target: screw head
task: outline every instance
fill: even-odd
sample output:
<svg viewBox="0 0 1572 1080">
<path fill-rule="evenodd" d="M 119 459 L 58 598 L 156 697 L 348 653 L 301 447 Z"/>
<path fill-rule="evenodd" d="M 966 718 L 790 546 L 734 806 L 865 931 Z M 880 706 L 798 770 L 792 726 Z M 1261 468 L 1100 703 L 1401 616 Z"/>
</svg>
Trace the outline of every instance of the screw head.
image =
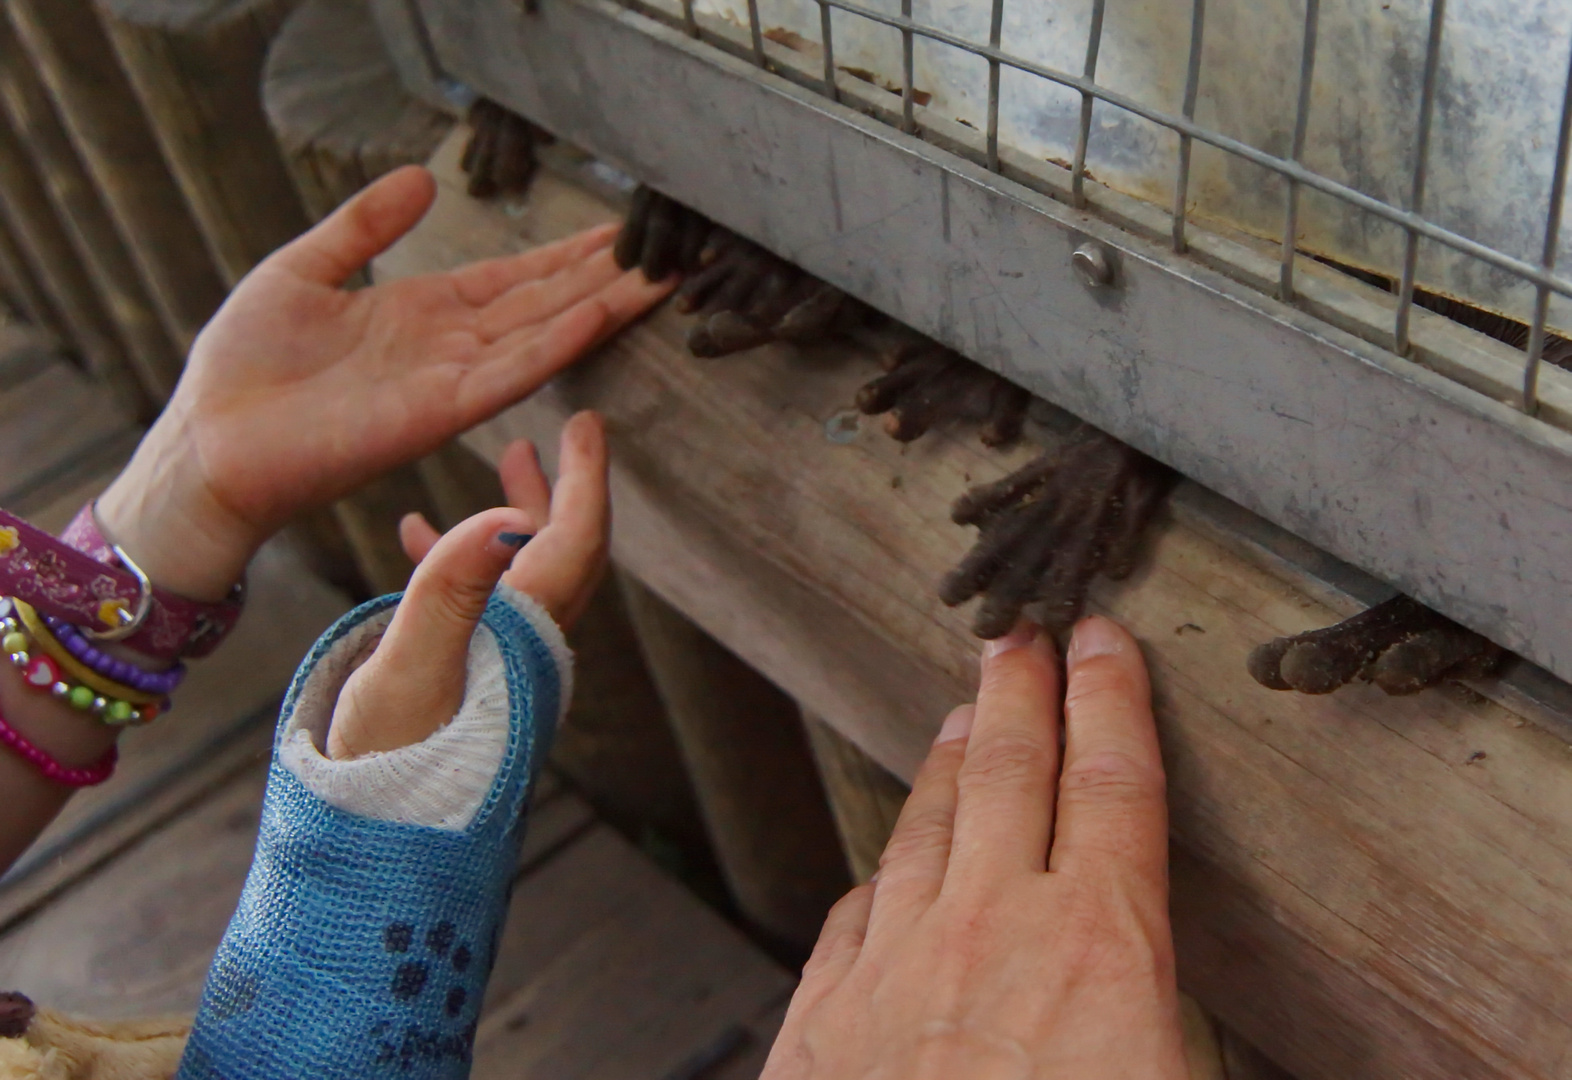
<svg viewBox="0 0 1572 1080">
<path fill-rule="evenodd" d="M 1087 241 L 1074 250 L 1071 259 L 1072 265 L 1087 286 L 1093 288 L 1099 288 L 1111 285 L 1115 277 L 1114 262 L 1110 251 L 1102 244 L 1096 241 Z"/>
</svg>

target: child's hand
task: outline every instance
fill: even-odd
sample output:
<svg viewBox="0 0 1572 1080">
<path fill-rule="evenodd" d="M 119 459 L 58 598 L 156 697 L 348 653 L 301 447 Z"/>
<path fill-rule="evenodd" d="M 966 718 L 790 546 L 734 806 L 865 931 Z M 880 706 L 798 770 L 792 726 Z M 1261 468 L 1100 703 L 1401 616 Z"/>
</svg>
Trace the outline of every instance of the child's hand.
<svg viewBox="0 0 1572 1080">
<path fill-rule="evenodd" d="M 520 254 L 350 291 L 347 281 L 418 222 L 435 198 L 435 182 L 423 168 L 405 167 L 378 180 L 310 231 L 263 261 L 243 280 L 198 338 L 174 397 L 124 473 L 99 500 L 99 512 L 109 529 L 160 586 L 199 598 L 222 598 L 262 541 L 298 513 L 330 502 L 398 464 L 414 460 L 524 397 L 663 298 L 675 283 L 649 284 L 639 272 L 620 272 L 611 254 L 616 227 L 605 225 Z"/>
<path fill-rule="evenodd" d="M 562 433 L 561 470 L 555 493 L 541 470 L 533 446 L 525 440 L 512 444 L 502 456 L 501 477 L 510 505 L 474 515 L 443 536 L 417 515 L 409 515 L 400 528 L 406 550 L 419 564 L 376 652 L 351 676 L 340 695 L 327 740 L 327 755 L 336 760 L 420 743 L 453 717 L 462 702 L 470 639 L 499 580 L 536 599 L 564 629 L 579 617 L 604 573 L 609 535 L 606 444 L 600 418 L 584 412 L 569 420 Z M 533 535 L 520 551 L 519 542 Z"/>
</svg>

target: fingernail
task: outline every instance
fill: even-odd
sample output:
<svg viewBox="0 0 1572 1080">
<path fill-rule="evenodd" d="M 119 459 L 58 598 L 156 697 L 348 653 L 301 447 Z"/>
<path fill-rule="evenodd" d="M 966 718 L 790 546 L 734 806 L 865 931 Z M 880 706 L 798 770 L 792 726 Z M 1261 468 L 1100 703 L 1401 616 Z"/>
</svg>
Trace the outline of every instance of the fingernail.
<svg viewBox="0 0 1572 1080">
<path fill-rule="evenodd" d="M 495 544 L 505 552 L 516 552 L 533 539 L 533 534 L 510 531 L 502 531 L 495 536 Z"/>
<path fill-rule="evenodd" d="M 1100 616 L 1091 616 L 1084 619 L 1075 627 L 1067 655 L 1068 665 L 1073 666 L 1080 662 L 1097 656 L 1117 654 L 1124 649 L 1125 639 L 1114 622 Z"/>
<path fill-rule="evenodd" d="M 1036 624 L 1023 618 L 1009 634 L 999 638 L 988 640 L 984 647 L 984 658 L 990 659 L 1031 644 L 1037 639 L 1040 629 Z"/>
<path fill-rule="evenodd" d="M 935 739 L 935 745 L 965 738 L 969 735 L 975 716 L 975 708 L 969 704 L 952 710 L 943 723 Z"/>
</svg>

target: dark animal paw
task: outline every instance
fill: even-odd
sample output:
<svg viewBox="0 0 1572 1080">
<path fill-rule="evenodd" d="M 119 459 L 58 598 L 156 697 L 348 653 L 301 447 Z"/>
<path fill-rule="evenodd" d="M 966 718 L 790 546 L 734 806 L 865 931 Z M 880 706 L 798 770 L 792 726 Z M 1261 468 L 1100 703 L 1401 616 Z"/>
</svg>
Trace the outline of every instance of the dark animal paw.
<svg viewBox="0 0 1572 1080">
<path fill-rule="evenodd" d="M 1253 650 L 1246 664 L 1253 678 L 1267 688 L 1314 694 L 1327 694 L 1355 679 L 1373 682 L 1391 695 L 1408 695 L 1450 679 L 1483 677 L 1496 671 L 1505 654 L 1499 647 L 1410 598 L 1400 595 L 1333 626 L 1267 642 Z"/>
<path fill-rule="evenodd" d="M 925 338 L 904 341 L 885 351 L 880 360 L 887 373 L 860 387 L 856 401 L 859 410 L 868 415 L 885 415 L 884 427 L 888 434 L 902 442 L 914 441 L 937 424 L 964 419 L 981 420 L 980 438 L 986 446 L 997 447 L 1012 445 L 1021 435 L 1031 400 L 1030 393 L 964 357 Z"/>
<path fill-rule="evenodd" d="M 1089 425 L 1080 425 L 1063 444 L 999 481 L 975 487 L 958 499 L 951 512 L 954 522 L 979 526 L 980 534 L 972 550 L 942 581 L 939 597 L 952 607 L 979 595 L 984 597 L 973 627 L 978 636 L 989 640 L 1009 633 L 1029 604 L 1040 604 L 1043 621 L 1052 630 L 1065 629 L 1080 616 L 1091 580 L 1098 574 L 1116 580 L 1132 571 L 1144 530 L 1176 476 L 1170 469 Z"/>
<path fill-rule="evenodd" d="M 714 226 L 698 256 L 699 267 L 678 290 L 675 301 L 677 311 L 699 315 L 687 338 L 691 353 L 702 358 L 725 356 L 777 340 L 809 345 L 856 328 L 867 318 L 868 309 L 842 291 L 727 230 Z"/>
<path fill-rule="evenodd" d="M 536 147 L 553 142 L 551 135 L 493 101 L 481 97 L 471 106 L 468 116 L 471 134 L 462 156 L 461 166 L 469 178 L 468 194 L 480 198 L 522 193 L 527 190 L 538 166 Z"/>
<path fill-rule="evenodd" d="M 639 266 L 650 281 L 662 281 L 676 273 L 691 273 L 699 269 L 706 244 L 717 228 L 707 217 L 641 184 L 634 192 L 627 217 L 614 246 L 614 256 L 618 266 L 625 271 Z"/>
</svg>

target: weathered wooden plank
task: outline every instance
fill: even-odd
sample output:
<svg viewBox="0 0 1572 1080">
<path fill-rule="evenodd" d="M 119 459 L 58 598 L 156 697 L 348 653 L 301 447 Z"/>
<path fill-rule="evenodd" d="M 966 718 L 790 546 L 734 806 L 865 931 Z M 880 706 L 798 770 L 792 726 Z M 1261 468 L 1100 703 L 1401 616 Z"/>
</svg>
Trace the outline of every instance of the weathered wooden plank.
<svg viewBox="0 0 1572 1080">
<path fill-rule="evenodd" d="M 108 442 L 120 443 L 139 431 L 103 390 L 62 359 L 56 358 L 46 365 L 13 370 L 14 382 L 0 386 L 0 460 L 6 463 L 0 478 L 0 505 L 13 508 L 33 494 L 55 483 L 61 473 Z"/>
<path fill-rule="evenodd" d="M 58 314 L 50 298 L 35 275 L 22 249 L 12 235 L 4 219 L 0 216 L 0 297 L 10 310 L 10 315 L 24 320 L 39 332 L 54 337 L 59 344 L 64 344 L 67 340 Z"/>
<path fill-rule="evenodd" d="M 462 114 L 464 105 L 461 89 L 438 68 L 423 19 L 417 7 L 406 0 L 370 0 L 370 6 L 380 34 L 401 81 L 408 91 L 431 107 L 457 116 Z"/>
<path fill-rule="evenodd" d="M 803 720 L 852 876 L 856 884 L 866 883 L 878 869 L 882 855 L 910 789 L 827 722 L 804 711 Z"/>
<path fill-rule="evenodd" d="M 639 645 L 672 724 L 722 870 L 744 919 L 788 953 L 804 959 L 817 938 L 827 911 L 850 886 L 833 824 L 794 702 L 634 578 L 625 575 L 619 580 Z"/>
<path fill-rule="evenodd" d="M 0 938 L 0 983 L 62 1010 L 107 1018 L 194 1011 L 210 959 L 232 914 L 251 861 L 266 773 L 265 763 L 258 763 L 231 783 L 131 849 L 30 920 Z"/>
<path fill-rule="evenodd" d="M 0 396 L 53 364 L 63 362 L 58 341 L 49 330 L 18 318 L 16 312 L 0 312 Z"/>
<path fill-rule="evenodd" d="M 49 532 L 58 534 L 87 500 L 97 496 L 120 471 L 141 440 L 142 429 L 133 427 L 121 434 L 89 447 L 81 454 L 66 461 L 39 480 L 27 494 L 4 503 L 7 508 Z"/>
<path fill-rule="evenodd" d="M 225 288 L 138 101 L 89 0 L 8 0 L 7 12 L 60 113 L 62 121 L 128 247 L 181 357 L 189 351 L 193 339 L 224 298 Z"/>
<path fill-rule="evenodd" d="M 200 0 L 183 4 L 166 0 L 99 0 L 98 10 L 121 63 L 150 122 L 165 159 L 188 202 L 223 277 L 231 287 L 258 261 L 305 229 L 307 220 L 260 106 L 260 79 L 267 46 L 296 0 Z"/>
<path fill-rule="evenodd" d="M 0 935 L 20 926 L 78 884 L 133 849 L 145 839 L 237 783 L 241 775 L 265 762 L 270 752 L 274 710 L 268 707 L 217 735 L 187 759 L 136 785 L 121 784 L 115 793 L 78 806 L 71 804 L 72 819 L 51 830 L 18 866 L 20 870 L 0 880 Z"/>
<path fill-rule="evenodd" d="M 591 1080 L 661 1078 L 719 1043 L 736 1042 L 731 1029 L 747 1026 L 790 991 L 792 979 L 716 915 L 653 867 L 612 830 L 600 826 L 517 886 L 476 1047 L 475 1080 Z"/>
<path fill-rule="evenodd" d="M 1154 673 L 1176 844 L 1174 907 L 1184 985 L 1225 1022 L 1305 1080 L 1400 1075 L 1423 1078 L 1560 1076 L 1572 1047 L 1572 982 L 1564 978 L 1572 932 L 1572 757 L 1565 743 L 1478 696 L 1439 691 L 1399 700 L 1359 686 L 1322 699 L 1270 692 L 1249 680 L 1242 661 L 1255 642 L 1332 621 L 1332 612 L 1226 547 L 1171 519 L 1155 529 L 1144 565 L 1128 582 L 1094 588 L 1092 606 L 1120 618 L 1141 638 Z M 614 451 L 615 557 L 673 605 L 899 775 L 910 776 L 944 710 L 970 694 L 977 652 L 963 613 L 945 610 L 934 597 L 934 581 L 969 545 L 970 533 L 947 522 L 947 504 L 971 481 L 994 478 L 1019 460 L 942 433 L 903 449 L 875 431 L 839 423 L 857 385 L 876 369 L 864 356 L 768 349 L 718 362 L 694 361 L 682 347 L 683 320 L 662 311 L 543 393 L 471 436 L 471 445 L 491 454 L 510 437 L 533 436 L 549 458 L 559 424 L 575 408 L 596 407 L 606 414 Z M 565 232 L 548 207 L 572 198 L 547 178 L 536 187 L 541 204 L 502 210 L 466 201 L 444 158 L 442 198 L 428 222 L 378 273 L 427 269 Z"/>
<path fill-rule="evenodd" d="M 366 0 L 306 0 L 287 20 L 269 50 L 261 84 L 264 108 L 310 217 L 319 219 L 374 178 L 400 165 L 425 161 L 453 126 L 452 117 L 415 98 L 403 85 L 384 45 Z"/>
<path fill-rule="evenodd" d="M 26 145 L 7 118 L 0 116 L 0 215 L 68 335 L 68 339 L 129 415 L 146 414 L 149 403 L 132 371 L 127 350 L 92 281 L 79 260 L 63 224 L 55 210 Z"/>
<path fill-rule="evenodd" d="M 167 333 L 130 254 L 68 136 L 49 93 L 7 19 L 0 16 L 0 106 L 28 145 L 42 180 L 77 255 L 92 280 L 126 346 L 129 359 L 145 396 L 155 403 L 166 401 L 179 377 L 184 355 Z"/>
<path fill-rule="evenodd" d="M 658 861 L 710 896 L 725 898 L 725 888 L 698 804 L 663 702 L 641 654 L 638 639 L 613 573 L 604 581 L 568 637 L 575 654 L 574 699 L 552 747 L 552 762 L 592 801 L 600 818 L 627 836 Z"/>
<path fill-rule="evenodd" d="M 403 590 L 415 566 L 405 553 L 398 535 L 398 523 L 405 514 L 417 511 L 433 518 L 436 510 L 415 466 L 407 465 L 396 468 L 365 484 L 333 506 L 332 513 L 348 542 L 360 573 L 375 596 Z"/>
</svg>

